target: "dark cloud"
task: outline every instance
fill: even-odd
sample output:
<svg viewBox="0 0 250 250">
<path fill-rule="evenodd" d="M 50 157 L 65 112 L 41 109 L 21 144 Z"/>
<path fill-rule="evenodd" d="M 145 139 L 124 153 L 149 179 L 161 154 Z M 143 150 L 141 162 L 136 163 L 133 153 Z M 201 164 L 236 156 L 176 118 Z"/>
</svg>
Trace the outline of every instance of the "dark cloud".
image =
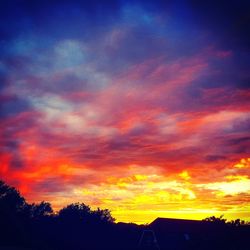
<svg viewBox="0 0 250 250">
<path fill-rule="evenodd" d="M 10 156 L 10 160 L 9 167 L 13 170 L 18 169 L 24 167 L 24 162 L 20 152 L 20 148 L 19 145 L 20 145 L 19 141 L 14 138 L 16 137 L 12 135 L 7 137 L 6 136 L 4 133 L 1 139 L 1 143 L 0 147 L 1 151 L 0 155 L 9 154 Z"/>
<path fill-rule="evenodd" d="M 30 104 L 27 100 L 28 99 L 24 99 L 17 96 L 11 96 L 3 95 L 1 96 L 0 97 L 0 118 L 4 118 L 17 115 L 23 112 L 26 112 L 32 110 L 32 108 Z"/>
<path fill-rule="evenodd" d="M 33 32 L 59 38 L 74 37 L 81 35 L 86 36 L 88 32 L 83 27 L 94 30 L 98 29 L 100 24 L 106 24 L 114 20 L 116 14 L 119 9 L 119 2 L 115 1 L 90 1 L 78 1 L 60 0 L 46 1 L 16 0 L 10 1 L 4 0 L 0 2 L 1 16 L 1 20 L 0 31 L 3 38 L 10 39 L 20 34 Z M 65 33 L 65 27 L 67 27 L 67 33 Z"/>
<path fill-rule="evenodd" d="M 250 118 L 248 117 L 244 117 L 246 118 L 239 119 L 233 122 L 232 126 L 232 130 L 230 131 L 240 134 L 245 132 L 247 134 L 249 132 L 250 124 Z"/>
<path fill-rule="evenodd" d="M 35 192 L 49 193 L 53 191 L 53 192 L 58 193 L 67 191 L 67 187 L 68 188 L 65 182 L 59 176 L 57 177 L 51 177 L 43 178 L 40 180 L 35 180 L 37 181 L 33 183 L 33 189 L 37 191 Z"/>
<path fill-rule="evenodd" d="M 88 91 L 92 88 L 93 90 L 93 88 L 90 83 L 89 84 L 87 79 L 81 79 L 72 73 L 68 73 L 70 74 L 63 74 L 62 76 L 58 75 L 57 77 L 57 75 L 51 78 L 41 77 L 30 77 L 25 83 L 28 88 L 32 85 L 35 85 L 37 90 L 37 94 L 42 94 L 51 93 L 63 95 L 66 94 L 75 93 L 84 91 Z"/>
<path fill-rule="evenodd" d="M 205 161 L 211 162 L 215 162 L 227 159 L 227 157 L 222 155 L 209 155 L 205 157 Z"/>
<path fill-rule="evenodd" d="M 250 141 L 250 137 L 249 136 L 237 138 L 231 139 L 230 139 L 226 142 L 232 145 L 236 144 L 245 143 L 246 141 L 246 143 Z"/>
<path fill-rule="evenodd" d="M 138 145 L 134 142 L 130 140 L 129 139 L 128 137 L 124 136 L 117 136 L 108 142 L 107 149 L 109 151 L 121 151 L 129 149 L 132 150 L 138 148 Z"/>
<path fill-rule="evenodd" d="M 224 154 L 227 158 L 237 158 L 237 155 L 241 155 L 241 158 L 248 157 L 249 153 L 250 153 L 249 144 L 249 140 L 242 140 L 242 138 L 239 133 L 239 138 L 236 137 L 236 138 L 229 139 L 230 137 L 234 137 L 229 135 L 226 137 L 222 138 L 222 139 L 219 143 L 218 141 L 219 148 L 216 150 L 220 150 L 220 152 Z M 246 131 L 246 136 L 248 136 L 248 134 Z"/>
<path fill-rule="evenodd" d="M 12 158 L 10 162 L 10 168 L 13 170 L 25 167 L 25 164 L 22 158 L 18 152 L 17 153 L 12 155 Z"/>
<path fill-rule="evenodd" d="M 193 0 L 191 3 L 191 7 L 194 12 L 194 20 L 198 23 L 204 28 L 210 30 L 216 37 L 223 48 L 234 49 L 236 48 L 244 50 L 249 50 L 250 38 L 250 18 L 249 14 L 250 10 L 250 5 L 249 1 L 245 0 L 233 1 L 204 1 Z"/>
<path fill-rule="evenodd" d="M 238 154 L 244 154 L 247 158 L 250 152 L 249 146 L 250 140 L 250 139 L 248 135 L 248 129 L 245 133 L 245 136 L 243 137 L 239 135 L 238 137 L 229 139 L 230 138 L 225 138 L 223 143 L 223 147 L 225 148 L 227 153 L 227 157 L 229 157 L 229 155 Z"/>
</svg>

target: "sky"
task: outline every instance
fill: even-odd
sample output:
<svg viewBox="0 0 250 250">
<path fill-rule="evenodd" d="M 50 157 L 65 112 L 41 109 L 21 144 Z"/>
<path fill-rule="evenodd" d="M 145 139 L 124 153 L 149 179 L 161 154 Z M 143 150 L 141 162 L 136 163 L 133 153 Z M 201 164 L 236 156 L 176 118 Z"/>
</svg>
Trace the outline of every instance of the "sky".
<svg viewBox="0 0 250 250">
<path fill-rule="evenodd" d="M 250 24 L 250 1 L 82 1 L 52 0 L 48 1 L 1 0 L 0 8 L 0 178 L 19 189 L 28 202 L 49 201 L 56 211 L 69 203 L 82 202 L 94 207 L 109 208 L 117 221 L 147 223 L 158 217 L 201 219 L 214 215 L 223 215 L 229 219 L 239 218 L 250 221 Z"/>
</svg>

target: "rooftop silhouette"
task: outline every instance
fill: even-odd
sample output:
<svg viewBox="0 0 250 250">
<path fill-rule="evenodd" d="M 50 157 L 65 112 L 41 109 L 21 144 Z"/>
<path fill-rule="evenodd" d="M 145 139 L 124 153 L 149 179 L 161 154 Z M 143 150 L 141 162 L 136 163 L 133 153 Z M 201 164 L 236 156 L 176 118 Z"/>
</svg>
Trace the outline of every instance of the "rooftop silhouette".
<svg viewBox="0 0 250 250">
<path fill-rule="evenodd" d="M 232 250 L 245 249 L 250 243 L 250 225 L 238 219 L 227 224 L 223 216 L 217 218 L 213 216 L 202 221 L 166 218 L 158 218 L 147 225 L 139 225 L 131 223 L 115 223 L 115 220 L 108 209 L 99 209 L 93 210 L 87 205 L 83 203 L 78 203 L 70 204 L 61 209 L 58 213 L 54 213 L 50 204 L 46 202 L 42 202 L 38 204 L 28 204 L 16 189 L 7 185 L 2 181 L 0 181 L 0 250 L 7 249 L 11 250 L 22 249 L 40 249 L 51 250 L 56 249 L 60 250 L 73 249 L 79 250 L 125 249 L 155 250 L 164 249 L 173 250 L 228 249 Z"/>
</svg>

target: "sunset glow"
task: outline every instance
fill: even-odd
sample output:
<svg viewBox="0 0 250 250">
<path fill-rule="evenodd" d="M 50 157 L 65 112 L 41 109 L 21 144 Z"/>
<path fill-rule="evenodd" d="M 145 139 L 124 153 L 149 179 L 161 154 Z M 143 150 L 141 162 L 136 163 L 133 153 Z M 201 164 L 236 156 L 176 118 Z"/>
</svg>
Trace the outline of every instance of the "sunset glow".
<svg viewBox="0 0 250 250">
<path fill-rule="evenodd" d="M 212 4 L 205 7 L 195 1 L 187 4 L 176 1 L 166 3 L 155 1 L 111 1 L 107 3 L 83 3 L 86 1 L 38 1 L 36 6 L 20 1 L 10 6 L 6 1 L 2 4 L 5 11 L 0 29 L 2 35 L 1 42 L 0 75 L 0 176 L 7 184 L 15 186 L 29 202 L 49 201 L 56 211 L 69 203 L 82 202 L 94 207 L 109 208 L 117 221 L 144 223 L 149 223 L 157 217 L 200 219 L 210 216 L 224 214 L 225 218 L 250 220 L 250 92 L 249 87 L 250 63 L 247 33 L 243 28 L 248 21 L 243 7 L 239 14 L 214 13 Z"/>
</svg>

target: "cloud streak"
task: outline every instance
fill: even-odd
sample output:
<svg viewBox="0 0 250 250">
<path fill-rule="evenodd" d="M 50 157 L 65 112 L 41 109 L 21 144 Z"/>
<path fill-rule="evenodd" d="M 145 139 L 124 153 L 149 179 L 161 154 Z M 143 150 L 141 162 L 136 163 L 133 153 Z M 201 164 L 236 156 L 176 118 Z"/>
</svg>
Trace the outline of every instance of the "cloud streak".
<svg viewBox="0 0 250 250">
<path fill-rule="evenodd" d="M 145 222 L 139 212 L 143 209 L 148 218 L 163 216 L 194 218 L 205 218 L 212 210 L 215 214 L 224 213 L 231 218 L 239 216 L 249 220 L 249 197 L 249 130 L 250 124 L 249 59 L 246 55 L 249 51 L 244 41 L 248 36 L 241 31 L 248 27 L 244 19 L 245 9 L 238 6 L 238 12 L 234 15 L 230 12 L 215 16 L 215 20 L 240 22 L 239 30 L 224 30 L 224 21 L 217 26 L 211 16 L 213 10 L 209 7 L 203 18 L 200 11 L 206 6 L 194 2 L 182 5 L 172 3 L 166 4 L 161 1 L 142 3 L 112 1 L 105 6 L 98 2 L 84 4 L 79 1 L 55 1 L 49 4 L 38 1 L 37 4 L 16 2 L 12 7 L 6 1 L 1 4 L 5 11 L 1 18 L 9 22 L 9 26 L 1 24 L 0 31 L 3 36 L 1 43 L 4 49 L 1 53 L 0 74 L 3 83 L 0 89 L 0 129 L 0 177 L 19 188 L 30 201 L 49 200 L 57 209 L 69 202 L 83 201 L 93 206 L 102 206 L 111 209 L 119 220 Z M 229 43 L 225 42 L 236 33 L 238 38 Z"/>
</svg>

